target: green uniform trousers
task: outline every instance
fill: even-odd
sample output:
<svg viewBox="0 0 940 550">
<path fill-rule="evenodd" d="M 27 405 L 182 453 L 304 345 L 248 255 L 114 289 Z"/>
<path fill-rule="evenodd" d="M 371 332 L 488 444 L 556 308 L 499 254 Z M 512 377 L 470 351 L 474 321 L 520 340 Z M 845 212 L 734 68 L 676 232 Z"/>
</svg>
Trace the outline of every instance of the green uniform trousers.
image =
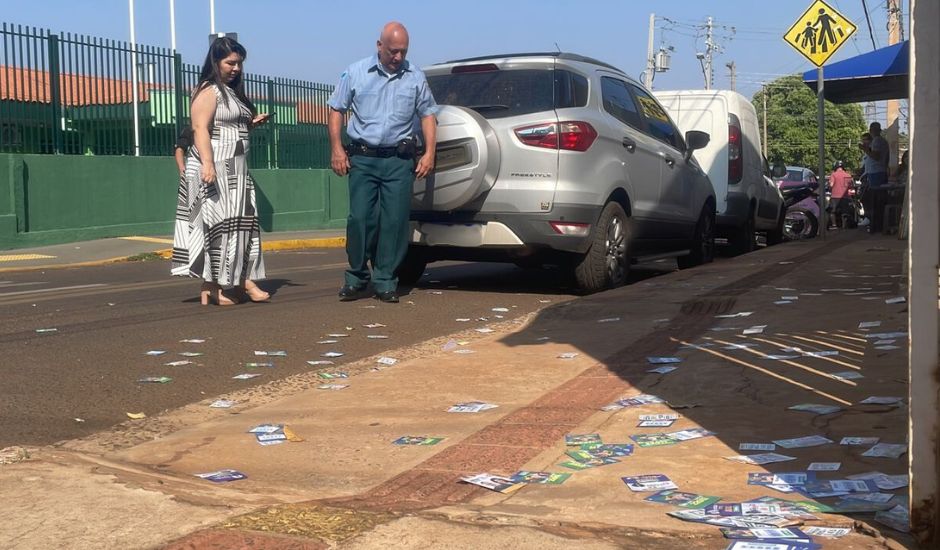
<svg viewBox="0 0 940 550">
<path fill-rule="evenodd" d="M 346 229 L 347 238 L 346 249 L 349 265 L 345 273 L 345 283 L 356 288 L 363 288 L 371 281 L 375 291 L 379 293 L 397 290 L 398 279 L 396 273 L 408 250 L 410 204 L 414 180 L 414 160 L 395 157 L 383 158 L 355 155 L 350 157 L 349 188 L 350 203 Z M 370 260 L 372 265 L 371 275 L 367 264 Z"/>
</svg>

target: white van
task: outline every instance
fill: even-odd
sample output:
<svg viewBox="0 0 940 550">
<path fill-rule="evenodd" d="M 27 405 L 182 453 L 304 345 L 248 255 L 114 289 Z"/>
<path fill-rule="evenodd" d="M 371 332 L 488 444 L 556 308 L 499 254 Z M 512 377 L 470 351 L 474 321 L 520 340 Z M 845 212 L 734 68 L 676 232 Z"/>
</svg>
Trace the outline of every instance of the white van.
<svg viewBox="0 0 940 550">
<path fill-rule="evenodd" d="M 782 195 L 770 177 L 769 168 L 762 154 L 760 131 L 756 112 L 752 104 L 741 94 L 728 90 L 680 90 L 676 91 L 658 91 L 653 93 L 668 112 L 681 131 L 700 130 L 708 133 L 711 139 L 708 145 L 694 153 L 695 158 L 707 173 L 715 191 L 717 202 L 717 223 L 719 236 L 725 237 L 735 253 L 746 253 L 756 248 L 756 231 L 766 232 L 768 245 L 782 242 L 785 213 Z"/>
</svg>

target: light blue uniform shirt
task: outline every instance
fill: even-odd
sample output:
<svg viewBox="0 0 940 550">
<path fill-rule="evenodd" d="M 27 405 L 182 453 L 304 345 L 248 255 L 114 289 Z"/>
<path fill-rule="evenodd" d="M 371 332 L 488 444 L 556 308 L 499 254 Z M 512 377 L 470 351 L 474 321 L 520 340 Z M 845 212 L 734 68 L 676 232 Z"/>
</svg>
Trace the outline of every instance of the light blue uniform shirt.
<svg viewBox="0 0 940 550">
<path fill-rule="evenodd" d="M 328 102 L 330 108 L 343 113 L 352 110 L 346 133 L 354 140 L 361 141 L 373 147 L 387 147 L 409 138 L 414 134 L 416 116 L 422 118 L 436 114 L 439 109 L 428 86 L 424 73 L 405 60 L 397 73 L 390 74 L 385 71 L 376 54 L 352 64 L 341 76 L 338 84 Z"/>
</svg>

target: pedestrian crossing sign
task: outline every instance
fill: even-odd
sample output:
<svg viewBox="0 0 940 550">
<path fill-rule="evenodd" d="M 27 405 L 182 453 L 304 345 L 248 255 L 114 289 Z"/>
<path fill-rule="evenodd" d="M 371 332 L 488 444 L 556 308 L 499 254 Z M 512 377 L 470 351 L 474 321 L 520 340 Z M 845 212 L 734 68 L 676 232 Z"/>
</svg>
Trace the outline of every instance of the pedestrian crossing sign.
<svg viewBox="0 0 940 550">
<path fill-rule="evenodd" d="M 856 26 L 836 10 L 821 0 L 816 0 L 791 27 L 784 36 L 785 41 L 818 67 L 823 65 L 849 38 L 856 30 Z"/>
</svg>

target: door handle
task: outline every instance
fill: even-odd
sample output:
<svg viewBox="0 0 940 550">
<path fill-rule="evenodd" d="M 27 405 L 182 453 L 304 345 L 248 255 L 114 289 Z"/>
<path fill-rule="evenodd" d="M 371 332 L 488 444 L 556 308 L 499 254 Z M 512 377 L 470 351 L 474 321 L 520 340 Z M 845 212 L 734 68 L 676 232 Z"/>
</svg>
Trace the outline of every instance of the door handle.
<svg viewBox="0 0 940 550">
<path fill-rule="evenodd" d="M 661 154 L 662 157 L 665 163 L 671 167 L 675 165 L 675 160 L 674 158 L 670 156 L 665 154 Z"/>
<path fill-rule="evenodd" d="M 634 154 L 636 147 L 636 142 L 632 139 L 628 137 L 624 137 L 622 141 L 622 146 L 629 152 Z"/>
</svg>

